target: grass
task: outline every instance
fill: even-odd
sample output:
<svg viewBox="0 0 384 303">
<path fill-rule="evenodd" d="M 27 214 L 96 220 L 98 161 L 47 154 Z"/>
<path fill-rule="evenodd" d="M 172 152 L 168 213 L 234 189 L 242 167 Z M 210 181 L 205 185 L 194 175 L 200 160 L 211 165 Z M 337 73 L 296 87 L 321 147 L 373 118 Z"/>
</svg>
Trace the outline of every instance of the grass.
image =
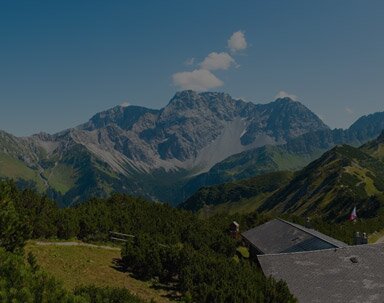
<svg viewBox="0 0 384 303">
<path fill-rule="evenodd" d="M 353 174 L 359 178 L 365 185 L 365 189 L 366 193 L 370 196 L 379 193 L 379 192 L 376 188 L 372 179 L 367 176 L 367 174 L 369 171 L 368 169 L 355 166 L 349 166 L 344 169 L 348 173 Z"/>
<path fill-rule="evenodd" d="M 383 161 L 384 157 L 384 145 L 380 145 L 377 150 L 374 154 L 373 156 L 379 159 L 382 159 Z"/>
<path fill-rule="evenodd" d="M 4 177 L 14 179 L 22 179 L 35 181 L 37 186 L 39 190 L 43 190 L 45 187 L 44 183 L 39 175 L 39 172 L 28 167 L 26 164 L 19 160 L 14 158 L 9 155 L 0 152 L 0 177 Z"/>
<path fill-rule="evenodd" d="M 156 302 L 161 303 L 166 303 L 171 301 L 165 297 L 168 293 L 164 290 L 160 289 L 154 289 L 151 282 L 145 282 L 135 279 L 128 274 L 120 271 L 113 267 L 117 264 L 114 262 L 120 258 L 120 250 L 110 250 L 92 247 L 74 246 L 58 246 L 50 245 L 44 246 L 38 245 L 34 242 L 30 242 L 26 247 L 26 253 L 31 252 L 36 256 L 39 266 L 44 270 L 63 282 L 64 287 L 71 290 L 81 285 L 88 285 L 105 286 L 127 288 L 134 294 L 143 299 L 149 301 L 152 299 Z"/>
<path fill-rule="evenodd" d="M 74 169 L 66 165 L 61 164 L 57 164 L 53 169 L 47 170 L 46 174 L 48 175 L 48 181 L 51 187 L 52 187 L 56 190 L 62 194 L 64 194 L 70 190 L 71 188 L 75 186 L 76 176 Z"/>
<path fill-rule="evenodd" d="M 367 152 L 369 154 L 375 158 L 379 159 L 380 160 L 384 160 L 384 144 L 380 144 L 378 145 L 374 144 L 370 146 L 370 144 L 363 149 L 363 150 Z"/>
<path fill-rule="evenodd" d="M 207 205 L 198 211 L 199 218 L 206 219 L 217 214 L 248 214 L 252 212 L 257 210 L 257 209 L 272 193 L 264 194 L 266 193 L 261 193 L 255 197 L 248 199 L 243 199 L 239 201 L 233 202 L 229 202 L 216 205 Z"/>
<path fill-rule="evenodd" d="M 384 228 L 383 230 L 377 231 L 373 233 L 368 236 L 368 243 L 375 243 L 382 237 L 384 237 Z"/>
<path fill-rule="evenodd" d="M 307 159 L 301 156 L 286 152 L 278 151 L 273 151 L 272 157 L 274 162 L 276 163 L 280 171 L 281 170 L 297 170 L 303 167 L 309 163 L 311 159 Z"/>
</svg>

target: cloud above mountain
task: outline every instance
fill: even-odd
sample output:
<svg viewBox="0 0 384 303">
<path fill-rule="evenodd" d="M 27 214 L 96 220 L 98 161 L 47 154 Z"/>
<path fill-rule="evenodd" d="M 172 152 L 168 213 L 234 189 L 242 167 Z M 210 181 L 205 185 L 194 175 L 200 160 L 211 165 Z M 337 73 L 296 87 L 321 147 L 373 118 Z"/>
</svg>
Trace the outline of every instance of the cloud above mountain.
<svg viewBox="0 0 384 303">
<path fill-rule="evenodd" d="M 297 96 L 293 94 L 288 93 L 284 91 L 279 91 L 277 95 L 276 94 L 275 99 L 285 98 L 289 98 L 295 101 L 299 100 L 298 99 L 298 96 Z"/>
<path fill-rule="evenodd" d="M 200 67 L 203 69 L 208 70 L 227 70 L 232 65 L 236 64 L 235 60 L 227 53 L 225 52 L 218 53 L 216 52 L 212 52 L 200 63 Z"/>
<path fill-rule="evenodd" d="M 126 101 L 123 102 L 119 105 L 122 107 L 127 107 L 131 105 L 130 102 Z"/>
<path fill-rule="evenodd" d="M 172 76 L 173 78 L 173 83 L 179 87 L 183 89 L 188 89 L 200 92 L 200 91 L 204 91 L 212 88 L 216 88 L 222 86 L 223 82 L 219 79 L 212 73 L 208 70 L 204 69 L 197 69 L 190 72 L 182 72 L 176 73 Z"/>
<path fill-rule="evenodd" d="M 345 107 L 345 111 L 350 115 L 353 115 L 354 113 L 354 111 L 349 107 Z"/>
<path fill-rule="evenodd" d="M 212 71 L 223 70 L 227 70 L 233 67 L 239 67 L 234 58 L 228 52 L 211 52 L 198 64 L 198 68 L 191 71 L 186 71 L 174 73 L 172 76 L 173 85 L 181 89 L 191 89 L 199 92 L 204 91 L 222 86 L 225 83 L 217 77 Z M 233 55 L 235 52 L 246 49 L 247 43 L 245 39 L 244 32 L 239 31 L 232 34 L 228 41 L 228 46 Z M 187 60 L 189 67 L 194 64 L 195 59 L 193 57 L 193 61 L 190 59 Z"/>
<path fill-rule="evenodd" d="M 231 37 L 229 38 L 228 43 L 228 47 L 232 53 L 239 52 L 237 51 L 245 50 L 247 47 L 247 42 L 245 38 L 245 33 L 242 31 L 238 31 L 234 33 L 233 33 Z"/>
</svg>

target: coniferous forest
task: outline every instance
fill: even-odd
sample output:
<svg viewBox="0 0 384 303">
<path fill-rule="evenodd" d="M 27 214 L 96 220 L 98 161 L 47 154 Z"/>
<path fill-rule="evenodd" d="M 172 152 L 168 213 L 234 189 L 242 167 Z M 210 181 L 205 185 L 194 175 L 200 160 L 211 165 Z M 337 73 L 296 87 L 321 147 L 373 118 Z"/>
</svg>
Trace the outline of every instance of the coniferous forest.
<svg viewBox="0 0 384 303">
<path fill-rule="evenodd" d="M 28 239 L 70 239 L 77 238 L 84 241 L 104 243 L 109 241 L 109 231 L 116 231 L 134 235 L 134 239 L 123 246 L 121 256 L 121 267 L 142 280 L 155 280 L 175 288 L 180 295 L 179 300 L 186 302 L 295 302 L 285 283 L 264 277 L 258 267 L 247 259 L 239 258 L 236 253 L 237 242 L 228 236 L 227 229 L 233 217 L 213 217 L 208 220 L 201 220 L 193 213 L 173 208 L 167 205 L 146 201 L 140 198 L 114 194 L 110 199 L 96 199 L 68 208 L 58 208 L 54 202 L 30 190 L 19 191 L 13 182 L 7 181 L 0 184 L 0 209 L 1 277 L 0 290 L 1 302 L 142 302 L 126 290 L 94 287 L 83 287 L 71 292 L 64 289 L 58 281 L 41 271 L 32 253 L 25 256 L 23 248 Z M 246 226 L 253 226 L 263 222 L 268 218 L 254 215 L 241 218 L 241 222 Z"/>
<path fill-rule="evenodd" d="M 255 213 L 243 215 L 216 215 L 204 220 L 191 212 L 174 208 L 165 204 L 145 201 L 141 198 L 116 194 L 107 199 L 93 199 L 69 208 L 59 208 L 56 203 L 32 190 L 19 190 L 12 181 L 0 182 L 0 216 L 1 270 L 0 297 L 2 302 L 142 302 L 127 290 L 95 287 L 86 287 L 78 288 L 73 292 L 66 291 L 59 282 L 41 270 L 32 254 L 25 254 L 23 248 L 28 239 L 57 239 L 61 240 L 78 239 L 85 242 L 98 243 L 110 243 L 110 230 L 135 236 L 123 245 L 120 263 L 122 269 L 143 281 L 151 280 L 173 288 L 180 294 L 178 299 L 184 302 L 295 302 L 285 283 L 265 277 L 257 266 L 251 261 L 239 255 L 236 249 L 240 243 L 228 236 L 228 226 L 234 220 L 239 222 L 242 230 L 246 230 L 270 220 L 272 216 Z M 349 244 L 353 244 L 353 235 L 357 230 L 371 233 L 384 227 L 381 214 L 375 218 L 360 220 L 354 223 L 348 222 L 328 222 L 316 217 L 311 222 L 314 228 Z M 302 217 L 286 216 L 284 218 L 305 225 Z"/>
</svg>

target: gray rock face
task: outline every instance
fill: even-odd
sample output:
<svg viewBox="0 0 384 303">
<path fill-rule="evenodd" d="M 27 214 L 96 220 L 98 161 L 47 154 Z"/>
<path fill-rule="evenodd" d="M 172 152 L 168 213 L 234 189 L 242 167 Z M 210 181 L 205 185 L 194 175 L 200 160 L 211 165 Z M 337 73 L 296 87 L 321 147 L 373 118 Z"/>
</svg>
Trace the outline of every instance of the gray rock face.
<svg viewBox="0 0 384 303">
<path fill-rule="evenodd" d="M 366 137 L 371 137 L 375 135 L 379 131 L 383 130 L 384 128 L 384 112 L 378 112 L 365 116 L 363 116 L 356 121 L 349 129 L 351 133 L 352 134 L 360 140 L 362 140 Z"/>
<path fill-rule="evenodd" d="M 266 135 L 272 138 L 279 143 L 285 142 L 289 139 L 293 138 L 314 130 L 328 129 L 328 127 L 313 113 L 300 103 L 287 98 L 282 98 L 268 104 L 257 105 L 253 107 L 252 117 L 247 131 L 242 138 L 242 144 L 249 144 L 255 141 L 261 135 Z"/>
<path fill-rule="evenodd" d="M 104 112 L 96 114 L 90 121 L 70 131 L 72 139 L 86 147 L 100 158 L 103 153 L 109 153 L 122 166 L 128 163 L 138 168 L 148 170 L 161 168 L 168 169 L 196 169 L 201 171 L 209 169 L 212 165 L 235 153 L 267 144 L 282 144 L 293 138 L 312 131 L 329 128 L 319 118 L 300 103 L 293 101 L 289 98 L 279 99 L 272 103 L 260 105 L 233 99 L 228 94 L 207 92 L 199 94 L 193 91 L 183 91 L 176 94 L 165 107 L 160 110 L 153 110 L 136 106 L 116 107 Z M 208 156 L 207 150 L 212 151 Z"/>
<path fill-rule="evenodd" d="M 208 171 L 215 164 L 232 155 L 268 144 L 283 144 L 294 138 L 310 132 L 329 129 L 320 119 L 303 105 L 288 98 L 280 99 L 268 104 L 257 104 L 234 99 L 226 93 L 183 91 L 177 93 L 164 108 L 157 110 L 136 106 L 118 106 L 95 115 L 86 123 L 74 128 L 52 135 L 42 133 L 26 138 L 17 138 L 4 133 L 0 134 L 0 147 L 2 151 L 19 158 L 30 168 L 38 169 L 41 175 L 48 180 L 56 176 L 53 170 L 61 164 L 74 168 L 74 172 L 68 174 L 65 185 L 69 183 L 68 178 L 73 178 L 74 185 L 79 190 L 72 196 L 81 195 L 80 191 L 89 191 L 92 186 L 100 193 L 107 187 L 110 191 L 121 190 L 137 193 L 146 191 L 144 184 L 166 180 L 147 180 L 155 175 L 165 176 L 171 186 L 180 179 Z M 59 167 L 56 174 L 62 173 L 63 167 Z M 151 197 L 156 198 L 157 193 L 150 193 Z M 170 176 L 178 177 L 174 181 Z"/>
</svg>

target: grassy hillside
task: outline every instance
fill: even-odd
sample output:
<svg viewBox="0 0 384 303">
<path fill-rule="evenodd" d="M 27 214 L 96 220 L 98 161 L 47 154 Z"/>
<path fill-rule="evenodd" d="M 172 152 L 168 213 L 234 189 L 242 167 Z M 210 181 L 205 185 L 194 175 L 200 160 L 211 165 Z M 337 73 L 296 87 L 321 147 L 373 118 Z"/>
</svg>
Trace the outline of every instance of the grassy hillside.
<svg viewBox="0 0 384 303">
<path fill-rule="evenodd" d="M 36 186 L 38 190 L 43 191 L 46 187 L 44 181 L 39 174 L 39 172 L 37 169 L 33 169 L 29 167 L 22 161 L 9 155 L 10 154 L 0 153 L 0 177 L 5 178 L 10 178 L 16 180 L 21 180 L 19 179 L 25 180 L 32 181 Z"/>
<path fill-rule="evenodd" d="M 347 145 L 343 145 L 334 148 L 299 172 L 287 186 L 277 192 L 265 201 L 259 209 L 261 211 L 272 211 L 280 213 L 288 213 L 303 216 L 310 216 L 319 215 L 324 216 L 330 219 L 345 219 L 356 204 L 361 217 L 371 217 L 376 216 L 384 200 L 383 196 L 384 190 L 384 164 L 361 150 Z"/>
<path fill-rule="evenodd" d="M 47 180 L 50 186 L 57 191 L 62 194 L 64 194 L 74 187 L 76 182 L 77 177 L 76 175 L 76 171 L 70 166 L 62 164 L 59 164 L 49 169 L 45 172 L 46 177 L 47 175 Z"/>
<path fill-rule="evenodd" d="M 369 119 L 365 122 L 361 121 L 347 130 L 338 129 L 330 130 L 320 130 L 306 133 L 290 140 L 285 145 L 271 146 L 264 146 L 256 149 L 252 149 L 229 157 L 221 162 L 216 164 L 207 172 L 196 176 L 190 180 L 182 189 L 186 197 L 190 196 L 201 187 L 219 184 L 247 178 L 271 172 L 282 171 L 286 170 L 291 171 L 295 171 L 303 168 L 310 163 L 335 146 L 345 144 L 357 147 L 364 143 L 377 137 L 383 128 L 382 127 L 384 113 L 378 113 L 374 118 L 374 123 L 370 124 Z"/>
<path fill-rule="evenodd" d="M 318 151 L 314 151 L 308 154 L 304 152 L 300 154 L 287 150 L 286 146 L 265 146 L 260 148 L 255 149 L 234 155 L 215 165 L 206 173 L 201 174 L 189 180 L 182 190 L 186 197 L 190 197 L 198 190 L 203 187 L 241 180 L 277 171 L 295 171 L 302 168 L 320 155 L 324 150 Z"/>
<path fill-rule="evenodd" d="M 384 131 L 377 139 L 369 142 L 365 144 L 360 149 L 369 154 L 373 157 L 381 161 L 384 161 Z"/>
<path fill-rule="evenodd" d="M 253 212 L 257 210 L 260 205 L 269 197 L 270 197 L 271 193 L 260 193 L 256 197 L 252 197 L 247 199 L 242 199 L 238 201 L 234 202 L 226 202 L 222 204 L 214 205 L 204 205 L 201 209 L 197 211 L 199 218 L 206 219 L 213 216 L 223 214 L 233 215 L 238 214 L 248 214 Z"/>
<path fill-rule="evenodd" d="M 248 213 L 253 211 L 268 197 L 274 192 L 289 182 L 293 176 L 293 172 L 278 172 L 276 173 L 271 173 L 244 180 L 209 187 L 205 187 L 201 189 L 181 205 L 180 207 L 188 210 L 199 211 L 204 217 L 218 213 L 224 212 L 233 213 Z"/>
<path fill-rule="evenodd" d="M 293 176 L 293 173 L 273 173 L 249 179 L 203 188 L 189 198 L 181 207 L 194 211 L 199 211 L 200 217 L 208 217 L 218 213 L 249 213 L 255 210 L 280 214 L 290 214 L 304 217 L 308 216 L 313 217 L 320 216 L 330 220 L 343 220 L 347 218 L 353 207 L 357 206 L 359 217 L 371 218 L 378 215 L 384 202 L 384 164 L 382 160 L 384 155 L 384 133 L 380 137 L 358 148 L 346 145 L 337 146 L 314 161 Z M 302 149 L 302 145 L 297 148 Z"/>
<path fill-rule="evenodd" d="M 34 242 L 30 242 L 26 247 L 26 252 L 31 252 L 36 256 L 38 265 L 46 272 L 63 282 L 64 287 L 71 291 L 80 286 L 94 285 L 104 287 L 106 286 L 126 288 L 139 297 L 147 301 L 152 299 L 156 302 L 162 303 L 171 302 L 166 298 L 167 292 L 161 289 L 157 290 L 153 288 L 151 283 L 137 280 L 132 277 L 128 274 L 118 270 L 115 266 L 117 266 L 116 261 L 120 259 L 120 250 L 112 250 L 99 248 L 79 246 L 63 246 L 45 245 L 47 246 L 38 245 Z"/>
</svg>

